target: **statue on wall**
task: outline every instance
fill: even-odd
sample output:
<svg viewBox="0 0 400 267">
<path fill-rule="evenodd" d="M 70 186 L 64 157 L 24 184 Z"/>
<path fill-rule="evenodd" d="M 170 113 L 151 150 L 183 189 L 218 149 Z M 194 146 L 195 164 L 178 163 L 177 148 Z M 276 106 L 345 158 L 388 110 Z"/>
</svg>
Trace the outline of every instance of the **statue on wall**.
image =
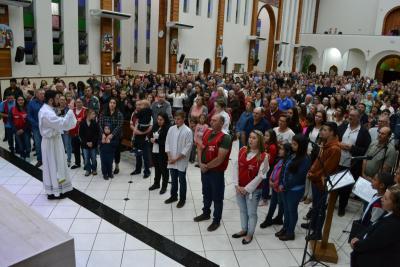
<svg viewBox="0 0 400 267">
<path fill-rule="evenodd" d="M 13 46 L 13 33 L 11 29 L 8 25 L 2 24 L 0 24 L 0 48 L 12 48 Z"/>
<path fill-rule="evenodd" d="M 113 38 L 111 34 L 109 33 L 105 33 L 102 38 L 102 52 L 112 52 L 113 46 Z"/>
</svg>

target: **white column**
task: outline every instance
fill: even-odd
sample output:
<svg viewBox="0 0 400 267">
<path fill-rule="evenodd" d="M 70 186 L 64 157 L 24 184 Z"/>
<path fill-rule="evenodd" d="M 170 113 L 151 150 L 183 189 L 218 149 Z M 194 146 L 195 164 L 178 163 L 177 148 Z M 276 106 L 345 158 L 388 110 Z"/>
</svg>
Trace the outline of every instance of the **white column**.
<svg viewBox="0 0 400 267">
<path fill-rule="evenodd" d="M 134 20 L 133 5 L 133 1 L 129 0 L 121 0 L 121 12 L 131 14 L 131 18 L 127 20 L 122 20 L 121 23 L 120 37 L 121 41 L 120 49 L 121 51 L 121 56 L 120 61 L 122 68 L 133 68 L 132 61 L 133 63 L 133 26 Z"/>
<path fill-rule="evenodd" d="M 40 68 L 39 76 L 40 75 L 44 76 L 48 74 L 48 70 L 52 69 L 53 65 L 52 28 L 51 5 L 51 0 L 42 0 L 40 1 L 34 1 L 35 5 L 35 21 L 36 27 L 37 49 L 37 62 Z"/>
<path fill-rule="evenodd" d="M 316 19 L 315 17 L 316 1 L 317 0 L 311 0 L 312 2 L 311 4 L 309 17 L 310 17 L 308 28 L 310 34 L 311 32 L 312 34 L 313 30 L 314 20 Z"/>
<path fill-rule="evenodd" d="M 64 63 L 66 67 L 64 75 L 71 75 L 79 64 L 79 58 L 78 35 L 78 0 L 65 0 L 61 1 L 62 5 L 61 10 L 63 31 L 64 51 Z"/>
<path fill-rule="evenodd" d="M 87 35 L 88 47 L 88 63 L 90 68 L 88 73 L 95 74 L 100 74 L 101 70 L 101 64 L 100 59 L 101 47 L 100 24 L 100 17 L 90 16 L 90 9 L 100 9 L 100 1 L 87 1 L 86 6 L 87 4 L 86 11 L 86 24 L 88 36 Z"/>
</svg>

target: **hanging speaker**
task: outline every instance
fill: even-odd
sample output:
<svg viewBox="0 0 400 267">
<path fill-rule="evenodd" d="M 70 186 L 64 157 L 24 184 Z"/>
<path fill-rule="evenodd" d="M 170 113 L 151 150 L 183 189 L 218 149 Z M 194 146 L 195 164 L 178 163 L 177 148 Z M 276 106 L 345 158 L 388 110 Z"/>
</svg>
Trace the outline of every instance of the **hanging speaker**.
<svg viewBox="0 0 400 267">
<path fill-rule="evenodd" d="M 257 66 L 259 62 L 259 59 L 256 59 L 253 64 L 253 66 Z"/>
<path fill-rule="evenodd" d="M 116 63 L 120 62 L 121 55 L 121 51 L 120 53 L 119 51 L 115 53 L 114 57 L 113 62 Z"/>
<path fill-rule="evenodd" d="M 182 64 L 185 58 L 185 54 L 181 54 L 181 55 L 178 62 L 180 64 Z"/>
<path fill-rule="evenodd" d="M 24 59 L 25 52 L 25 48 L 21 46 L 18 46 L 16 50 L 15 59 L 16 62 L 22 62 Z"/>
<path fill-rule="evenodd" d="M 282 65 L 283 61 L 281 61 L 283 60 L 279 61 L 278 66 L 279 67 Z"/>
</svg>

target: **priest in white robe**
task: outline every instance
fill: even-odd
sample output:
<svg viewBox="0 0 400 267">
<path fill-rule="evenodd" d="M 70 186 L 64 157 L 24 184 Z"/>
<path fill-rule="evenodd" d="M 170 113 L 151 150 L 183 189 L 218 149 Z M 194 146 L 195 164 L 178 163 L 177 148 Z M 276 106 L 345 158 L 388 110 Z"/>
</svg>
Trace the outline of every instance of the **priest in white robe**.
<svg viewBox="0 0 400 267">
<path fill-rule="evenodd" d="M 41 147 L 42 151 L 42 160 L 43 164 L 42 168 L 43 172 L 43 183 L 45 191 L 48 196 L 48 199 L 56 199 L 65 198 L 67 193 L 73 189 L 69 175 L 66 157 L 61 135 L 63 131 L 67 131 L 75 127 L 77 121 L 73 112 L 74 102 L 73 100 L 69 105 L 69 110 L 64 117 L 58 117 L 54 111 L 56 92 L 48 89 L 45 94 L 45 103 L 41 108 L 38 115 L 39 123 L 39 128 L 42 139 Z"/>
</svg>

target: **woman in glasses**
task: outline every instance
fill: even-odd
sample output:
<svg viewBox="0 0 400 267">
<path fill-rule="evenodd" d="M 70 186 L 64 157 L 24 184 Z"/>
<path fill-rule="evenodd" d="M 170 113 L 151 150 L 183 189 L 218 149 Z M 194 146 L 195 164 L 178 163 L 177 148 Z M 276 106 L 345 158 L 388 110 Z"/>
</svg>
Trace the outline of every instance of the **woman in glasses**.
<svg viewBox="0 0 400 267">
<path fill-rule="evenodd" d="M 266 177 L 266 175 L 269 169 L 268 157 L 264 149 L 264 138 L 263 133 L 257 130 L 253 130 L 249 136 L 248 145 L 243 147 L 240 149 L 238 159 L 234 161 L 232 174 L 233 180 L 236 190 L 236 198 L 240 209 L 241 227 L 241 231 L 231 236 L 234 238 L 239 238 L 243 237 L 242 244 L 248 244 L 252 241 L 254 232 L 257 224 L 257 209 L 262 193 L 262 182 Z"/>
</svg>

